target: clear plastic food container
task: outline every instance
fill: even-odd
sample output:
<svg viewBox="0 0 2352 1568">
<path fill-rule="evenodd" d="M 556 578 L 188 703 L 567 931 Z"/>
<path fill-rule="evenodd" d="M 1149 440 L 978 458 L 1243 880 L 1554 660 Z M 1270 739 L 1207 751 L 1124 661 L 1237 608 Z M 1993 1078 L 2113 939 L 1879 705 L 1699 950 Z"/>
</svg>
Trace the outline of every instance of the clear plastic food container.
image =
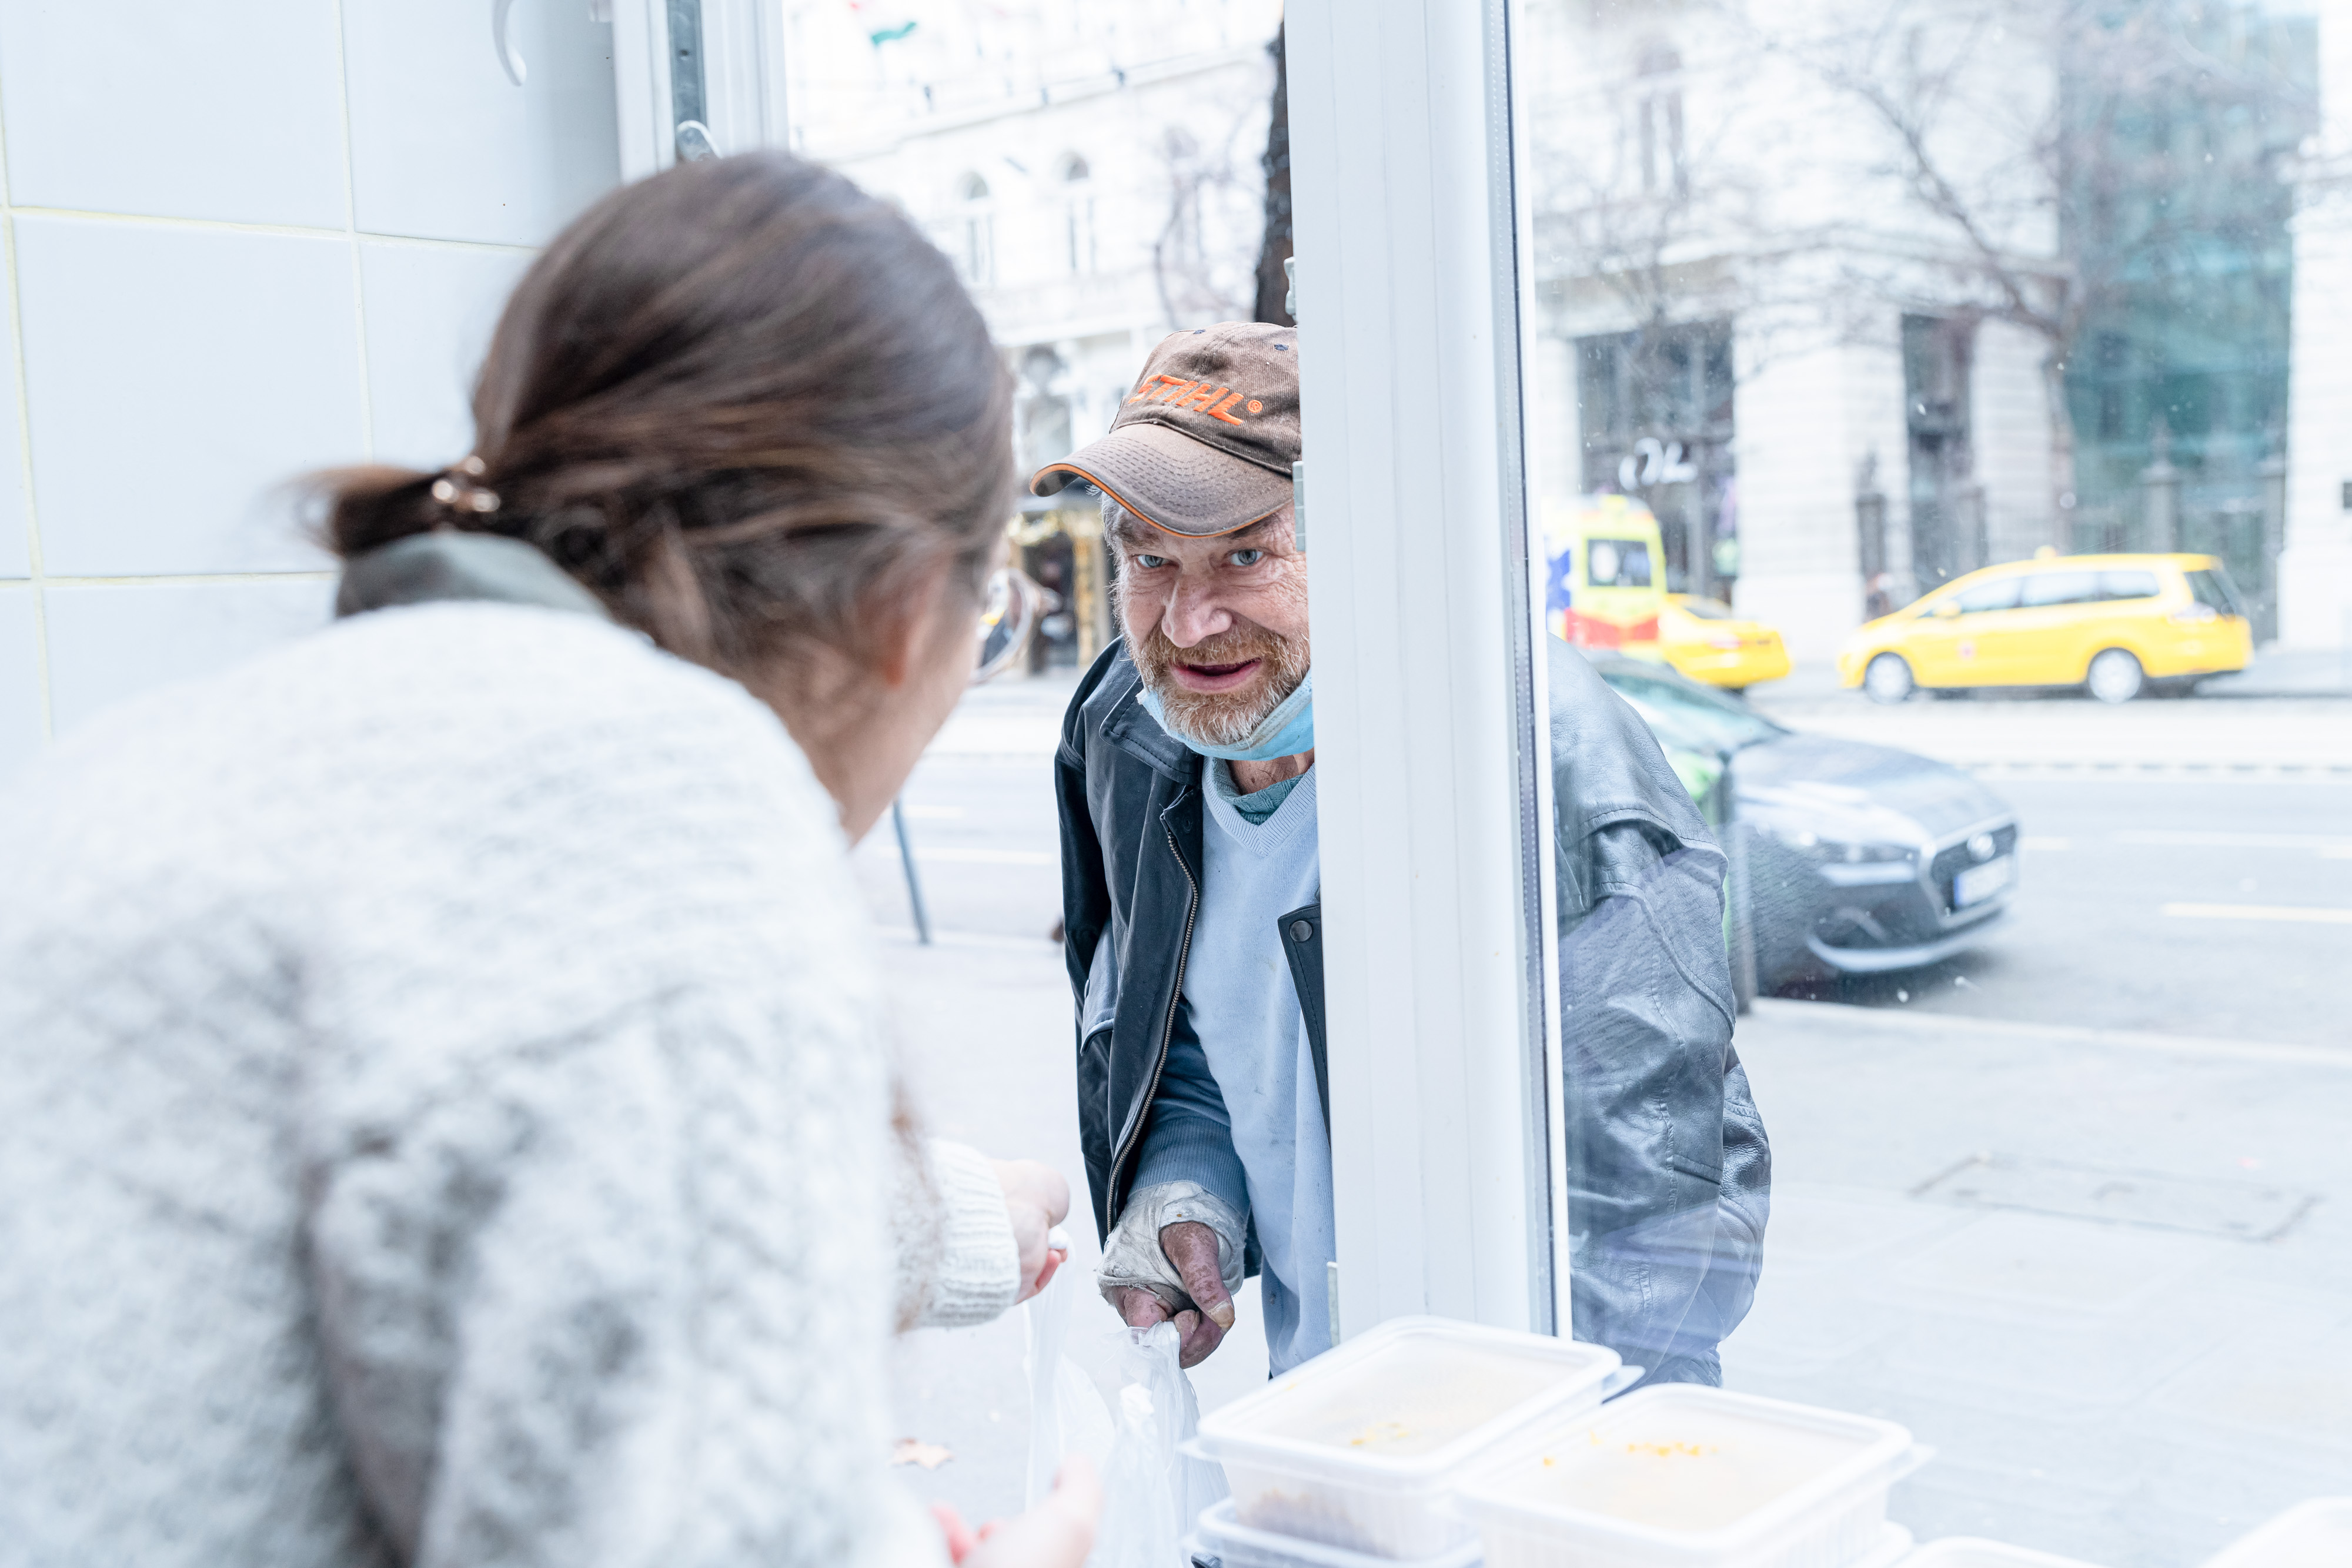
<svg viewBox="0 0 2352 1568">
<path fill-rule="evenodd" d="M 1250 1529 L 1239 1522 L 1230 1498 L 1204 1511 L 1186 1549 L 1192 1562 L 1205 1568 L 1401 1568 L 1397 1560 L 1373 1557 L 1347 1549 Z M 1402 1568 L 1478 1568 L 1482 1549 L 1475 1540 L 1441 1556 L 1417 1560 Z"/>
<path fill-rule="evenodd" d="M 2352 1562 L 2352 1497 L 2315 1500 L 2289 1510 L 2211 1558 L 2205 1568 L 2343 1568 Z"/>
<path fill-rule="evenodd" d="M 1885 1554 L 1889 1538 L 1885 1512 L 1889 1488 L 1926 1458 L 1905 1428 L 1892 1423 L 1695 1385 L 1656 1385 L 1577 1418 L 1545 1421 L 1540 1432 L 1465 1481 L 1460 1501 L 1486 1542 L 1487 1568 L 1847 1568 Z"/>
<path fill-rule="evenodd" d="M 1604 1347 L 1430 1317 L 1392 1320 L 1201 1419 L 1198 1450 L 1224 1466 L 1241 1525 L 1394 1560 L 1441 1557 L 1472 1541 L 1473 1527 L 1447 1506 L 1448 1495 L 1463 1475 L 1496 1448 L 1544 1418 L 1588 1409 L 1636 1376 Z"/>
<path fill-rule="evenodd" d="M 1955 1537 L 1930 1542 L 1901 1561 L 1900 1568 L 2094 1568 L 2079 1561 L 1982 1539 Z"/>
</svg>

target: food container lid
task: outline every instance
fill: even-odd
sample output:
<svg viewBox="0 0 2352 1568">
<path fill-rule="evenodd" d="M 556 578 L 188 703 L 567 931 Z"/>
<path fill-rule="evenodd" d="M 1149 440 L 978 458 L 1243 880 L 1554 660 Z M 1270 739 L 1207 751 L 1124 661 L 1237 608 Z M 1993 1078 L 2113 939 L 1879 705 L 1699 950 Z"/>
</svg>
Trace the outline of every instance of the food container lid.
<svg viewBox="0 0 2352 1568">
<path fill-rule="evenodd" d="M 2314 1500 L 2287 1511 L 2210 1559 L 2205 1568 L 2341 1568 L 2352 1560 L 2352 1497 Z"/>
<path fill-rule="evenodd" d="M 1955 1537 L 1930 1542 L 1902 1561 L 1900 1568 L 2093 1568 L 2080 1561 L 1984 1539 Z"/>
<path fill-rule="evenodd" d="M 1442 1556 L 1410 1561 L 1375 1557 L 1333 1545 L 1249 1528 L 1239 1521 L 1234 1500 L 1225 1499 L 1202 1512 L 1189 1549 L 1193 1559 L 1216 1559 L 1220 1568 L 1475 1568 L 1483 1560 L 1483 1547 L 1475 1540 Z"/>
<path fill-rule="evenodd" d="M 1468 1478 L 1460 1490 L 1464 1508 L 1483 1521 L 1653 1549 L 1697 1562 L 1747 1552 L 1858 1487 L 1891 1484 L 1923 1458 L 1906 1428 L 1889 1422 L 1696 1385 L 1655 1385 L 1571 1420 L 1549 1421 L 1532 1441 L 1514 1444 L 1508 1457 Z"/>
<path fill-rule="evenodd" d="M 1393 1319 L 1275 1380 L 1265 1388 L 1202 1416 L 1200 1446 L 1210 1457 L 1412 1487 L 1434 1481 L 1527 1425 L 1587 1394 L 1597 1401 L 1622 1365 L 1616 1354 L 1602 1346 L 1437 1318 Z"/>
</svg>

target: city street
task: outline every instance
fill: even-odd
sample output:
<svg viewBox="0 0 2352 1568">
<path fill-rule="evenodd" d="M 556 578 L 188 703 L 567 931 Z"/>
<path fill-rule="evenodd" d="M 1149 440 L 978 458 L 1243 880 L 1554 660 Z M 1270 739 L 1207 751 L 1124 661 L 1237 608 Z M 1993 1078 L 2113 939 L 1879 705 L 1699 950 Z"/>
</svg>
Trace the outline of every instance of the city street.
<svg viewBox="0 0 2352 1568">
<path fill-rule="evenodd" d="M 2352 704 L 2315 698 L 2142 704 L 2118 713 L 2082 702 L 1912 704 L 1892 711 L 1824 694 L 1757 705 L 1787 722 L 1906 746 L 1972 764 L 2020 812 L 2024 879 L 2012 914 L 1979 950 L 1927 970 L 1759 1002 L 1737 1036 L 1776 1147 L 1775 1207 L 1757 1309 L 1725 1350 L 1730 1385 L 1903 1419 L 1940 1454 L 1897 1494 L 1896 1516 L 1923 1536 L 1985 1531 L 2129 1568 L 2187 1568 L 2243 1527 L 2300 1498 L 2337 1489 L 2352 1460 L 2352 1218 L 2326 1152 L 2352 1113 L 2352 1040 L 2340 998 L 2352 952 L 2352 772 L 2342 756 Z M 1096 1255 L 1076 1155 L 1066 983 L 1054 942 L 1059 881 L 1049 761 L 1068 674 L 975 692 L 919 767 L 904 799 L 937 946 L 917 946 L 896 845 L 886 823 L 856 857 L 898 973 L 902 1036 L 919 1099 L 940 1133 L 1060 1165 L 1076 1190 L 1073 1357 L 1107 1385 L 1114 1319 L 1085 1286 Z M 978 1330 L 909 1335 L 898 1371 L 901 1433 L 947 1447 L 957 1458 L 913 1484 L 978 1516 L 1019 1506 L 1028 1408 L 1019 1317 Z M 1265 1366 L 1253 1287 L 1228 1344 L 1194 1375 L 1204 1406 L 1255 1387 Z M 2257 768 L 2230 766 L 2253 737 L 2269 747 Z"/>
<path fill-rule="evenodd" d="M 2342 1009 L 2344 976 L 2352 960 L 2352 783 L 2093 778 L 2073 782 L 2029 777 L 1990 780 L 2021 819 L 2021 883 L 2012 910 L 1977 949 L 1921 971 L 1797 987 L 1790 995 L 1980 1019 L 2237 1040 L 2340 1045 L 2352 1052 L 2352 1027 Z"/>
<path fill-rule="evenodd" d="M 1973 767 L 2020 814 L 2022 882 L 2012 910 L 1977 949 L 1923 971 L 1803 988 L 1807 998 L 2022 1024 L 2352 1048 L 2340 977 L 2352 960 L 2352 701 L 2314 698 L 2144 703 L 2116 710 L 2083 699 L 1911 704 L 1885 710 L 1849 693 L 1780 701 L 1759 692 L 1756 706 L 1781 722 L 1915 749 Z M 1058 917 L 1057 850 L 1048 763 L 1069 675 L 984 687 L 968 700 L 912 779 L 905 800 L 920 878 L 938 930 L 989 937 L 1043 937 Z M 860 850 L 861 872 L 885 925 L 912 929 L 896 849 L 885 825 Z"/>
</svg>

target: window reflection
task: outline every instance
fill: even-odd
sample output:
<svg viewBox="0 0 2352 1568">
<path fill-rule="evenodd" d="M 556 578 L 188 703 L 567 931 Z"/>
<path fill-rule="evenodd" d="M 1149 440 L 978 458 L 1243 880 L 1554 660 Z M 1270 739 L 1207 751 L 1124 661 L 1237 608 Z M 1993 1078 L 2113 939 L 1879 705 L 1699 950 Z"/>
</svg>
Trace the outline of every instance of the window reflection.
<svg viewBox="0 0 2352 1568">
<path fill-rule="evenodd" d="M 945 0 L 848 6 L 835 0 L 785 0 L 792 144 L 903 206 L 950 258 L 988 319 L 1018 386 L 1017 440 L 1026 473 L 1103 434 L 1150 347 L 1171 329 L 1255 317 L 1267 217 L 1266 170 L 1280 0 L 1196 0 L 1129 7 L 1027 0 L 980 8 Z M 1028 655 L 1036 672 L 1083 667 L 1109 640 L 1109 568 L 1092 489 L 1078 485 L 1050 497 L 1025 497 L 1010 536 L 1016 564 L 1046 590 L 1049 602 Z"/>
<path fill-rule="evenodd" d="M 1984 1534 L 2107 1564 L 2186 1564 L 2352 1471 L 2351 1234 L 2326 1218 L 2328 1119 L 2352 1110 L 2352 1044 L 2329 998 L 2352 908 L 2351 755 L 2324 727 L 2352 723 L 2352 559 L 2335 547 L 2347 507 L 2334 432 L 2352 412 L 2331 388 L 2352 232 L 2341 204 L 2352 132 L 2352 22 L 2318 5 L 2151 0 L 1759 0 L 1715 5 L 1532 0 L 1513 45 L 1533 228 L 1528 478 L 1547 569 L 1545 619 L 1641 717 L 1731 856 L 1726 945 L 1744 1007 L 1735 1039 L 1772 1141 L 1777 1184 L 1755 1308 L 1723 1345 L 1727 1385 L 1900 1418 L 1942 1456 L 1898 1494 L 1896 1515 L 1924 1536 Z M 1748 630 L 1772 634 L 1777 668 L 1750 657 Z"/>
</svg>

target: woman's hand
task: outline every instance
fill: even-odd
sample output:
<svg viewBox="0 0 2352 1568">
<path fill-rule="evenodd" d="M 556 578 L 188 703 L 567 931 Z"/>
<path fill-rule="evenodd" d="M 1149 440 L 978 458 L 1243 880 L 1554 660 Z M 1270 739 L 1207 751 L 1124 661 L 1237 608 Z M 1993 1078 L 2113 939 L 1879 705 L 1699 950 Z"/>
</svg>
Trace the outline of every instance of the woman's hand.
<svg viewBox="0 0 2352 1568">
<path fill-rule="evenodd" d="M 1048 1166 L 1034 1161 L 992 1161 L 1003 1191 L 1019 1253 L 1022 1287 L 1017 1300 L 1025 1301 L 1042 1291 L 1066 1256 L 1066 1249 L 1054 1248 L 1051 1232 L 1067 1217 L 1070 1204 L 1069 1186 L 1061 1175 Z"/>
<path fill-rule="evenodd" d="M 1091 1463 L 1076 1455 L 1065 1460 L 1053 1492 L 1039 1507 L 1012 1520 L 989 1522 L 975 1535 L 950 1507 L 941 1504 L 933 1509 L 944 1533 L 951 1561 L 961 1568 L 1081 1568 L 1092 1548 L 1103 1499 L 1100 1486 Z"/>
</svg>

